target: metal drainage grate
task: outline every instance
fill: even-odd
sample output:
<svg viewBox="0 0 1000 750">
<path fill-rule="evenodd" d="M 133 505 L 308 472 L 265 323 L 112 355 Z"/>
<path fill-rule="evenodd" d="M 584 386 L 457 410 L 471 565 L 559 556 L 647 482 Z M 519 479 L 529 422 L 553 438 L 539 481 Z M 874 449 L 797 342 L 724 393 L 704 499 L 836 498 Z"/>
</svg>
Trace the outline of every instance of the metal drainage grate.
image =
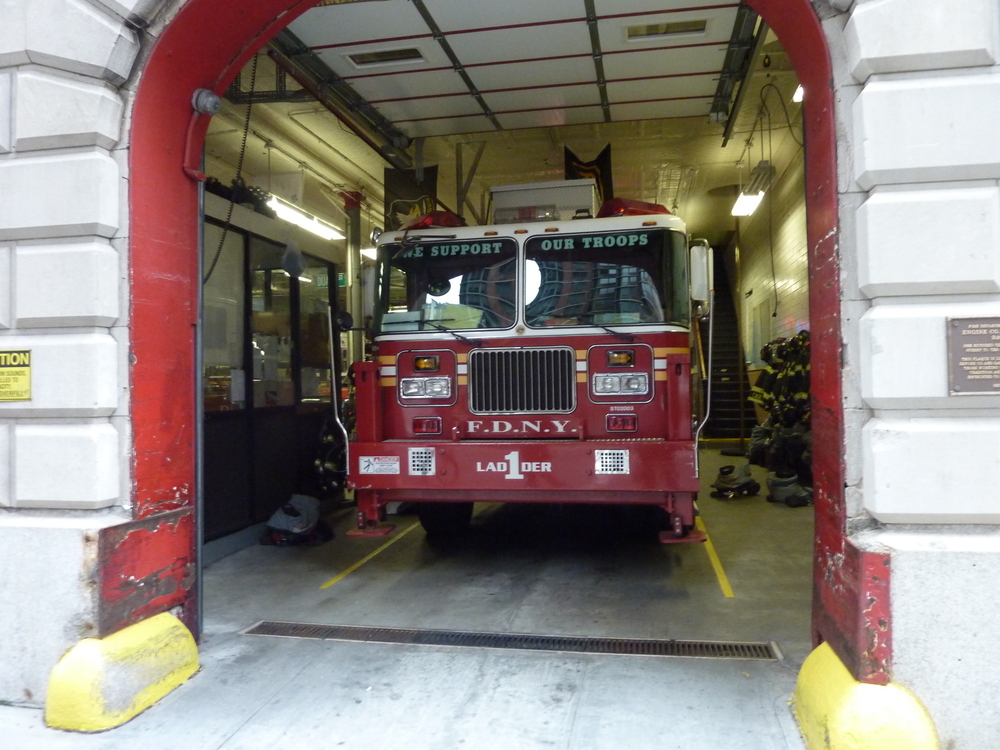
<svg viewBox="0 0 1000 750">
<path fill-rule="evenodd" d="M 756 660 L 777 660 L 782 658 L 776 643 L 753 643 L 575 637 L 431 630 L 379 628 L 262 621 L 245 630 L 243 634 L 281 637 L 364 642 L 529 650 L 579 653 Z"/>
</svg>

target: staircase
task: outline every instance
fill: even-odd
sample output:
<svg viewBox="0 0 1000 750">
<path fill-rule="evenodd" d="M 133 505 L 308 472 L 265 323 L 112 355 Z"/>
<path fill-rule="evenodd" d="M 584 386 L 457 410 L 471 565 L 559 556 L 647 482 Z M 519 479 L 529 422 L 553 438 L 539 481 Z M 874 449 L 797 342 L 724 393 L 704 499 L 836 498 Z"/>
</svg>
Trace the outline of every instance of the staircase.
<svg viewBox="0 0 1000 750">
<path fill-rule="evenodd" d="M 749 437 L 755 418 L 751 404 L 746 400 L 750 391 L 743 354 L 740 346 L 738 321 L 723 262 L 717 255 L 715 266 L 715 278 L 714 325 L 711 382 L 711 399 L 709 419 L 702 434 L 705 438 L 735 440 Z M 708 346 L 708 322 L 703 320 L 701 333 L 704 346 Z M 743 391 L 741 400 L 740 383 L 742 378 Z M 741 430 L 741 411 L 743 423 Z"/>
</svg>

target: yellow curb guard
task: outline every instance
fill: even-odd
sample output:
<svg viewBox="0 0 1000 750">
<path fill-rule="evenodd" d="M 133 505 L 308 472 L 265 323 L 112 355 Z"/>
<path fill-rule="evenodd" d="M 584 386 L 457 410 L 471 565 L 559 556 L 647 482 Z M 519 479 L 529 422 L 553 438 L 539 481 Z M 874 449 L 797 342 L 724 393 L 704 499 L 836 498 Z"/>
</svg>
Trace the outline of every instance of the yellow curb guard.
<svg viewBox="0 0 1000 750">
<path fill-rule="evenodd" d="M 799 673 L 795 694 L 795 714 L 809 750 L 938 750 L 940 746 L 931 719 L 918 699 L 901 687 L 891 684 L 884 686 L 860 683 L 856 681 L 828 644 L 823 643 L 808 656 Z"/>
<path fill-rule="evenodd" d="M 102 639 L 83 639 L 66 653 L 55 666 L 50 676 L 45 707 L 45 723 L 52 728 L 85 732 L 103 731 L 123 724 L 154 704 L 193 675 L 199 669 L 198 650 L 192 635 L 178 619 L 169 613 L 162 613 Z"/>
</svg>

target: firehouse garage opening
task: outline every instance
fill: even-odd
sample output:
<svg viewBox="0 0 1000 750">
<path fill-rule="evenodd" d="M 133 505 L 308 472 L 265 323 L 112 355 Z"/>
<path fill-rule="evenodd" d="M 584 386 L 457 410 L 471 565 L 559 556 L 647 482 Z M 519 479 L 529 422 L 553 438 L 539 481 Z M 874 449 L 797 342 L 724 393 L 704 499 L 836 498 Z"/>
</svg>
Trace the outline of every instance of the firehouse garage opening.
<svg viewBox="0 0 1000 750">
<path fill-rule="evenodd" d="M 807 254 L 801 88 L 778 39 L 747 6 L 689 3 L 680 11 L 639 8 L 600 13 L 601 4 L 559 3 L 542 12 L 528 2 L 504 3 L 503 28 L 461 13 L 439 17 L 435 2 L 386 0 L 377 3 L 321 4 L 291 24 L 249 63 L 228 90 L 206 140 L 203 263 L 203 449 L 202 554 L 206 629 L 221 620 L 271 633 L 275 622 L 306 624 L 283 634 L 327 637 L 436 643 L 452 633 L 557 637 L 554 648 L 574 650 L 567 637 L 758 644 L 796 669 L 809 651 L 812 541 Z"/>
</svg>

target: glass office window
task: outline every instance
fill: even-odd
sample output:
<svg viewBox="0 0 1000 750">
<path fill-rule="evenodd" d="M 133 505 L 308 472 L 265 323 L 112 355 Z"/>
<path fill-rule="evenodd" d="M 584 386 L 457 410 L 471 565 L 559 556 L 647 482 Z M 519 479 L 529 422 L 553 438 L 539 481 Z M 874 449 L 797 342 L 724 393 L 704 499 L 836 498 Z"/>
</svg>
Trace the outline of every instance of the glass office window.
<svg viewBox="0 0 1000 750">
<path fill-rule="evenodd" d="M 204 409 L 208 412 L 244 409 L 246 405 L 246 382 L 243 350 L 245 297 L 244 274 L 244 235 L 236 232 L 227 232 L 220 251 L 223 229 L 215 224 L 205 223 L 205 246 L 203 276 L 211 270 L 211 275 L 204 287 L 203 332 L 204 370 L 203 381 Z"/>
<path fill-rule="evenodd" d="M 299 337 L 301 357 L 300 366 L 300 393 L 303 402 L 329 402 L 334 388 L 332 377 L 333 371 L 331 349 L 329 310 L 331 273 L 330 265 L 307 257 L 307 266 L 299 278 Z"/>
<path fill-rule="evenodd" d="M 255 407 L 265 407 L 294 405 L 295 398 L 292 361 L 292 288 L 290 276 L 282 267 L 283 246 L 255 237 L 249 239 L 251 287 L 251 338 L 253 369 L 253 403 Z"/>
</svg>

